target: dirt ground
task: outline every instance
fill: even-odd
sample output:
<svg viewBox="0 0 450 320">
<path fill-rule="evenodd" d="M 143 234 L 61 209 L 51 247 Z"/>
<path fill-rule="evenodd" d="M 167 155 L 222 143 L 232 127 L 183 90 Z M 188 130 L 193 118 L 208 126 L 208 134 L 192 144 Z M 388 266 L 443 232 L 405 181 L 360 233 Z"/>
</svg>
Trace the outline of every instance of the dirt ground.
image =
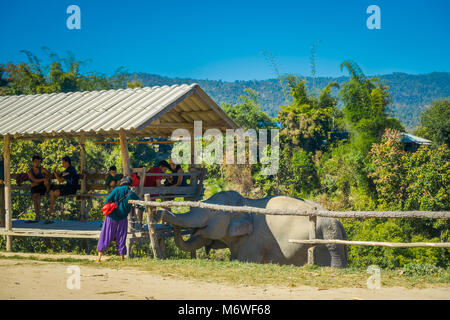
<svg viewBox="0 0 450 320">
<path fill-rule="evenodd" d="M 358 288 L 345 288 L 321 290 L 313 287 L 270 287 L 237 286 L 192 280 L 176 279 L 165 277 L 148 272 L 129 269 L 116 270 L 102 267 L 86 266 L 80 266 L 80 289 L 67 289 L 67 281 L 71 274 L 67 273 L 68 264 L 20 259 L 1 259 L 0 264 L 0 299 L 127 299 L 180 299 L 199 300 L 218 299 L 235 300 L 244 299 L 259 300 L 282 299 L 383 299 L 441 299 L 450 300 L 450 288 L 409 289 L 397 287 L 374 290 Z"/>
</svg>

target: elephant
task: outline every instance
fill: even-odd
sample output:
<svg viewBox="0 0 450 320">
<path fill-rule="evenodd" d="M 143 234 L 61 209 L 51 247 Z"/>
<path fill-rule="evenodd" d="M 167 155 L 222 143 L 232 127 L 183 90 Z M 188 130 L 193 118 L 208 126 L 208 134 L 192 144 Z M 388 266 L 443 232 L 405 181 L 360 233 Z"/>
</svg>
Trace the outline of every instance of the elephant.
<svg viewBox="0 0 450 320">
<path fill-rule="evenodd" d="M 289 243 L 288 239 L 309 239 L 309 217 L 301 216 L 266 215 L 254 213 L 239 213 L 219 211 L 193 207 L 190 212 L 183 214 L 175 214 L 167 210 L 159 210 L 162 220 L 173 225 L 175 243 L 181 250 L 192 251 L 205 247 L 207 252 L 211 249 L 229 248 L 231 253 L 230 259 L 244 262 L 263 263 L 270 263 L 301 266 L 307 262 L 307 251 L 312 245 Z M 301 210 L 310 209 L 314 206 L 320 206 L 311 201 L 283 196 L 273 196 L 260 199 L 249 199 L 234 191 L 221 191 L 203 202 L 207 203 L 234 206 L 248 206 L 271 209 L 297 209 Z M 315 264 L 322 266 L 329 266 L 343 268 L 347 267 L 347 251 L 345 245 L 325 244 L 316 245 L 315 254 Z M 339 220 L 332 218 L 317 217 L 316 230 L 316 238 L 321 239 L 346 239 L 346 233 Z M 181 228 L 194 230 L 189 239 L 183 240 L 181 234 Z"/>
</svg>

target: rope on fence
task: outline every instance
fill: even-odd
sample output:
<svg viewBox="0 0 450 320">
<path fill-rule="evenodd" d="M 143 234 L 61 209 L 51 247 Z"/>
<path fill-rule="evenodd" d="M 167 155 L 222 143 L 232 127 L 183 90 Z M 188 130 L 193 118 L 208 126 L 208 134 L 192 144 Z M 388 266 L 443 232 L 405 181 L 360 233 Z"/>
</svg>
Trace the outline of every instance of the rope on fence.
<svg viewBox="0 0 450 320">
<path fill-rule="evenodd" d="M 158 202 L 152 201 L 130 200 L 128 203 L 141 206 L 164 207 L 178 207 L 182 206 L 193 207 L 230 212 L 239 212 L 254 213 L 268 215 L 279 215 L 302 216 L 317 216 L 335 218 L 417 218 L 440 219 L 450 219 L 450 211 L 343 211 L 311 210 L 274 209 L 269 209 L 245 206 L 231 206 L 214 204 L 196 201 L 168 201 Z"/>
</svg>

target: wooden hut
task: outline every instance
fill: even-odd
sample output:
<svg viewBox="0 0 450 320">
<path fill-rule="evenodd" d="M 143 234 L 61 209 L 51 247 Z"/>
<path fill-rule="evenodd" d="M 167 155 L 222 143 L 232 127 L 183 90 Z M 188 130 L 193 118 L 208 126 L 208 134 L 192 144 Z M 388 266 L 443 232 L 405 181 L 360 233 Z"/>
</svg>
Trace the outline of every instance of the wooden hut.
<svg viewBox="0 0 450 320">
<path fill-rule="evenodd" d="M 76 238 L 99 238 L 102 222 L 87 220 L 88 204 L 94 195 L 95 184 L 89 184 L 88 180 L 100 177 L 82 175 L 80 190 L 76 196 L 80 201 L 80 221 L 64 222 L 47 225 L 41 224 L 24 224 L 22 220 L 13 220 L 11 201 L 13 192 L 27 187 L 11 184 L 15 177 L 10 174 L 10 149 L 15 140 L 24 139 L 40 140 L 54 138 L 78 139 L 80 147 L 80 172 L 85 172 L 86 160 L 84 145 L 87 138 L 119 137 L 124 173 L 129 176 L 132 169 L 130 165 L 127 139 L 131 137 L 169 137 L 175 128 L 189 129 L 193 141 L 194 121 L 201 120 L 203 129 L 216 128 L 222 130 L 239 128 L 234 121 L 196 84 L 148 87 L 133 89 L 127 89 L 14 96 L 0 96 L 0 134 L 3 138 L 5 201 L 4 213 L 6 222 L 4 227 L 0 228 L 0 234 L 6 236 L 6 249 L 11 252 L 13 236 L 30 236 Z M 187 187 L 172 187 L 171 193 L 193 198 L 202 188 L 199 171 L 193 170 L 186 174 L 191 176 L 191 185 Z M 145 236 L 145 233 L 133 232 L 129 230 L 130 244 L 134 237 Z M 135 170 L 141 174 L 141 182 L 146 174 L 145 168 Z M 142 196 L 152 190 L 144 190 L 142 183 L 139 191 Z"/>
</svg>

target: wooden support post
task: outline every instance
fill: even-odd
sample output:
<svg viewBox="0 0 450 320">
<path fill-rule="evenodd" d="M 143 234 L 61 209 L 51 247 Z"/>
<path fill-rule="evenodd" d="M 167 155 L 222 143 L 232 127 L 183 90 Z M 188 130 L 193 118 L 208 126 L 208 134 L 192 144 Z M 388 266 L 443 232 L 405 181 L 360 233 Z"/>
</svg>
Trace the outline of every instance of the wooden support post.
<svg viewBox="0 0 450 320">
<path fill-rule="evenodd" d="M 124 176 L 131 176 L 131 169 L 129 157 L 129 156 L 128 144 L 124 129 L 120 129 L 119 137 L 120 139 L 121 154 L 123 167 L 123 172 Z"/>
<path fill-rule="evenodd" d="M 313 215 L 309 215 L 309 220 L 310 224 L 309 229 L 309 240 L 316 239 L 316 228 L 317 216 Z M 308 249 L 308 265 L 314 265 L 315 263 L 314 252 L 316 247 L 317 246 L 313 245 L 309 248 Z M 316 208 L 313 209 L 316 210 Z"/>
<path fill-rule="evenodd" d="M 191 140 L 191 164 L 188 170 L 192 172 L 196 170 L 195 159 L 196 161 L 195 146 L 196 142 L 195 137 L 195 130 L 190 130 Z M 197 176 L 192 176 L 190 182 L 191 186 L 196 186 L 197 184 Z M 190 257 L 191 259 L 195 259 L 196 257 L 196 251 L 194 250 L 190 252 Z"/>
<path fill-rule="evenodd" d="M 190 147 L 191 163 L 189 167 L 190 168 L 195 168 L 195 142 L 196 144 L 195 138 L 195 134 L 194 130 L 190 130 L 191 142 Z"/>
<path fill-rule="evenodd" d="M 139 187 L 139 197 L 142 199 L 144 195 L 144 191 L 145 175 L 147 171 L 147 168 L 145 167 L 141 168 L 140 168 L 138 173 L 139 173 L 140 180 Z"/>
<path fill-rule="evenodd" d="M 82 194 L 86 193 L 87 178 L 85 174 L 86 174 L 86 160 L 85 141 L 85 137 L 81 137 L 79 142 L 80 148 L 80 171 L 83 177 L 81 181 L 81 190 L 80 190 Z M 86 206 L 86 201 L 84 197 L 83 197 L 80 202 L 80 215 L 79 220 L 84 222 L 88 220 L 88 214 Z"/>
<path fill-rule="evenodd" d="M 144 186 L 147 169 L 148 168 L 144 167 L 137 170 L 140 178 L 138 194 L 141 199 L 144 197 Z M 135 215 L 135 221 L 137 225 L 138 223 L 138 227 L 135 226 L 136 229 L 137 227 L 140 231 L 142 227 L 143 211 L 140 206 L 136 206 L 134 210 Z"/>
<path fill-rule="evenodd" d="M 158 236 L 156 232 L 154 224 L 155 224 L 154 217 L 151 206 L 146 206 L 146 212 L 148 227 L 149 237 L 151 242 L 151 246 L 154 258 L 158 259 L 162 259 L 163 258 L 163 254 L 162 254 L 159 241 Z M 145 201 L 150 201 L 150 194 L 145 194 L 144 197 Z"/>
<path fill-rule="evenodd" d="M 4 135 L 4 148 L 3 152 L 4 156 L 4 190 L 5 196 L 4 194 L 5 202 L 5 230 L 9 232 L 12 228 L 12 215 L 11 192 L 11 186 L 10 163 L 10 139 L 9 135 Z M 6 251 L 12 251 L 12 236 L 8 235 L 6 237 Z"/>
<path fill-rule="evenodd" d="M 133 257 L 132 250 L 132 244 L 133 240 L 132 239 L 134 235 L 132 231 L 132 225 L 131 227 L 132 221 L 131 217 L 130 216 L 127 220 L 127 230 L 126 247 L 126 258 L 131 258 Z"/>
</svg>

